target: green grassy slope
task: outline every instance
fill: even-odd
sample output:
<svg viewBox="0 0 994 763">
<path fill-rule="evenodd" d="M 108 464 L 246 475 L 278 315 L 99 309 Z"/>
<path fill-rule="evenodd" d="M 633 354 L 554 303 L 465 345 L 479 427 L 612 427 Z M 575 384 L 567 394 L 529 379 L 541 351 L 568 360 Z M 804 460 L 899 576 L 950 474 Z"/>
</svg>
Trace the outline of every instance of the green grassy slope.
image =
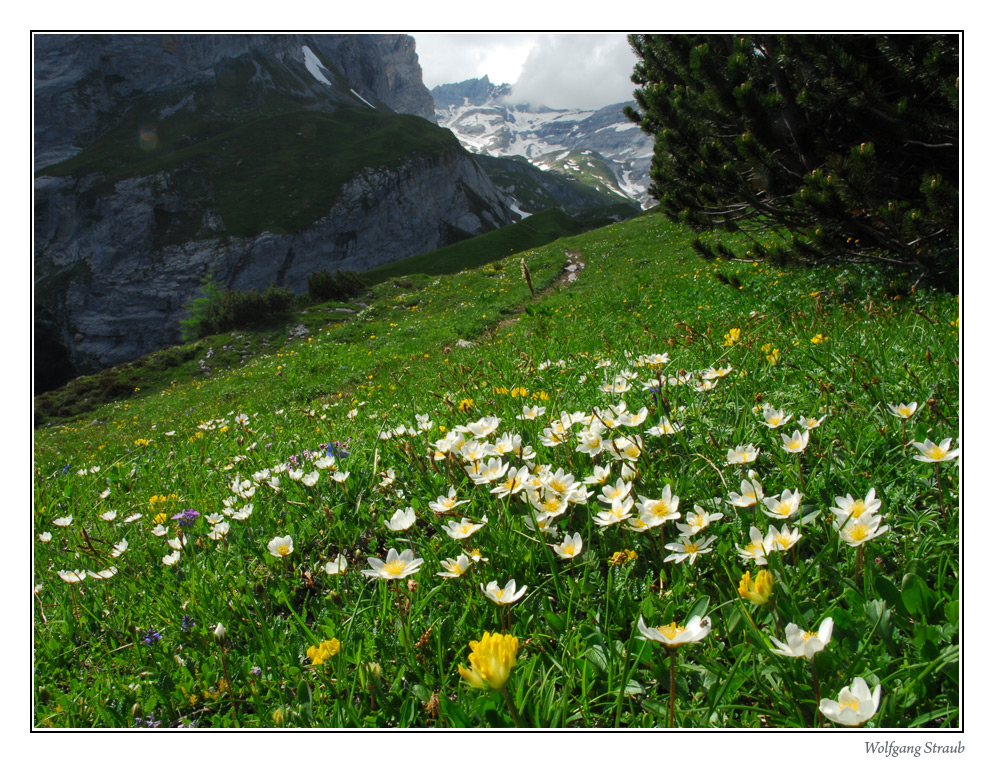
<svg viewBox="0 0 994 763">
<path fill-rule="evenodd" d="M 234 726 L 497 727 L 515 724 L 546 727 L 808 728 L 835 724 L 817 715 L 810 662 L 774 654 L 770 638 L 785 640 L 788 622 L 812 632 L 831 617 L 835 631 L 815 659 L 821 698 L 833 700 L 858 677 L 883 692 L 867 728 L 959 727 L 959 462 L 918 463 L 912 441 L 956 439 L 960 421 L 958 300 L 861 267 L 799 272 L 751 262 L 749 241 L 722 236 L 744 261 L 702 263 L 691 250 L 692 234 L 657 215 L 644 215 L 456 274 L 385 280 L 360 312 L 324 326 L 316 311 L 309 336 L 261 348 L 242 362 L 104 407 L 87 418 L 40 429 L 34 438 L 34 518 L 34 549 L 34 724 L 41 726 Z M 557 539 L 529 527 L 540 509 L 471 479 L 467 451 L 439 453 L 438 439 L 459 431 L 496 447 L 505 432 L 533 450 L 500 455 L 505 465 L 587 483 L 592 493 L 554 518 Z M 512 634 L 519 640 L 506 696 L 473 688 L 458 672 L 485 631 Z M 626 520 L 601 525 L 612 506 L 603 489 L 621 479 L 634 501 L 669 503 L 681 515 L 643 533 Z M 830 510 L 856 495 L 871 518 L 869 490 L 881 500 L 879 534 L 856 549 L 843 540 Z M 787 517 L 767 514 L 767 504 L 734 506 L 749 467 L 768 497 L 798 490 L 799 507 Z M 423 566 L 398 582 L 361 575 L 390 550 L 410 549 Z M 709 618 L 709 632 L 670 659 L 652 634 L 684 626 L 696 615 Z M 773 574 L 769 602 L 752 604 L 737 593 L 743 572 Z M 480 591 L 489 583 L 506 588 L 510 578 L 527 591 L 511 605 L 499 607 Z M 609 448 L 593 456 L 577 447 L 596 421 L 606 422 Z M 772 538 L 761 566 L 741 555 L 753 529 Z M 568 532 L 583 540 L 583 553 L 567 561 L 554 550 Z M 800 456 L 782 447 L 804 418 L 810 440 Z M 727 462 L 729 449 L 752 443 L 759 454 L 748 466 Z M 448 558 L 476 557 L 462 577 L 440 577 Z M 451 488 L 465 504 L 444 515 L 429 506 Z M 919 410 L 906 421 L 893 416 L 887 404 L 916 401 Z M 678 525 L 704 512 L 700 533 L 680 540 Z M 483 526 L 461 541 L 446 531 L 463 519 Z M 792 417 L 784 427 L 765 423 L 764 403 Z M 396 532 L 384 523 L 410 509 L 416 523 Z M 516 264 L 524 256 L 539 294 L 533 299 Z M 578 418 L 560 439 L 554 428 L 564 412 Z M 337 441 L 335 469 L 315 459 Z M 326 571 L 340 553 L 349 565 L 342 575 Z M 576 280 L 561 280 L 568 250 Z M 81 569 L 83 582 L 67 582 L 58 574 Z M 286 557 L 268 546 L 289 535 Z M 222 515 L 251 503 L 249 516 Z M 670 706 L 670 665 L 678 688 Z M 661 433 L 664 418 L 680 431 Z"/>
<path fill-rule="evenodd" d="M 375 284 L 390 278 L 419 273 L 435 275 L 454 273 L 467 268 L 475 268 L 525 250 L 541 246 L 561 237 L 578 233 L 582 225 L 558 208 L 548 209 L 497 230 L 430 252 L 407 258 L 364 272 Z"/>
</svg>

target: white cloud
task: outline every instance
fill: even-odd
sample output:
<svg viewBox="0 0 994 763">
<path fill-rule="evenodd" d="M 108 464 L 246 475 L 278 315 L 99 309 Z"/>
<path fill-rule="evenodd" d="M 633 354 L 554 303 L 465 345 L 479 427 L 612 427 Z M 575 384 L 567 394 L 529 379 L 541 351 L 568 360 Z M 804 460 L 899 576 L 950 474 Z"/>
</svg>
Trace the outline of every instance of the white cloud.
<svg viewBox="0 0 994 763">
<path fill-rule="evenodd" d="M 415 33 L 416 47 L 427 88 L 488 75 L 493 84 L 510 83 L 514 86 L 513 100 L 557 108 L 596 108 L 630 99 L 634 87 L 629 78 L 636 60 L 624 34 L 565 33 L 561 34 L 429 34 Z"/>
<path fill-rule="evenodd" d="M 630 78 L 636 59 L 624 34 L 558 34 L 540 36 L 525 62 L 520 76 L 513 88 L 512 100 L 557 108 L 594 108 L 629 100 L 635 87 Z"/>
</svg>

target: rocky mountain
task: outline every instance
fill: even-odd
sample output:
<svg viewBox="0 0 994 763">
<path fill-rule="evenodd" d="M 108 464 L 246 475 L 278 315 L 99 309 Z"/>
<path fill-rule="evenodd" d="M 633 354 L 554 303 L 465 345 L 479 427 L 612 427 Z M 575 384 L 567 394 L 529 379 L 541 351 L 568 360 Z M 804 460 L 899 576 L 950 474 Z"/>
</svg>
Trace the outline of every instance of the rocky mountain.
<svg viewBox="0 0 994 763">
<path fill-rule="evenodd" d="M 180 339 L 179 322 L 208 272 L 233 289 L 263 289 L 272 283 L 304 292 L 308 273 L 318 270 L 363 269 L 434 249 L 517 220 L 503 195 L 449 131 L 435 126 L 431 96 L 423 84 L 412 38 L 402 35 L 39 35 L 34 38 L 35 167 L 34 244 L 36 392 L 57 385 L 78 374 L 127 361 Z"/>
<path fill-rule="evenodd" d="M 485 77 L 432 88 L 438 124 L 452 130 L 463 146 L 474 153 L 493 157 L 522 156 L 539 169 L 556 171 L 608 192 L 634 199 L 645 209 L 653 203 L 647 192 L 654 141 L 623 115 L 624 102 L 593 110 L 565 110 L 514 104 L 513 89 L 507 85 L 495 86 Z M 603 159 L 603 166 L 596 166 L 594 159 Z"/>
</svg>

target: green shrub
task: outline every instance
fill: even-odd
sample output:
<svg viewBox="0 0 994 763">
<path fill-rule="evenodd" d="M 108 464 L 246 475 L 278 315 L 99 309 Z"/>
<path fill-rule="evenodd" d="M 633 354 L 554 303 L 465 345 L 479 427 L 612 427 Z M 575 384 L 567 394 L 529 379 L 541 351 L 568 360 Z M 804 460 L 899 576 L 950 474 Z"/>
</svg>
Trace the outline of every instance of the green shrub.
<svg viewBox="0 0 994 763">
<path fill-rule="evenodd" d="M 192 300 L 188 307 L 189 317 L 181 321 L 184 341 L 189 341 L 258 323 L 276 315 L 290 311 L 294 307 L 295 295 L 289 289 L 272 284 L 261 294 L 255 289 L 245 291 L 222 288 L 212 273 L 205 278 L 201 287 L 201 296 Z"/>
<path fill-rule="evenodd" d="M 311 299 L 315 302 L 322 302 L 332 300 L 343 301 L 353 298 L 370 285 L 369 279 L 362 274 L 349 270 L 339 270 L 333 275 L 326 270 L 312 272 L 308 277 L 308 292 Z"/>
</svg>

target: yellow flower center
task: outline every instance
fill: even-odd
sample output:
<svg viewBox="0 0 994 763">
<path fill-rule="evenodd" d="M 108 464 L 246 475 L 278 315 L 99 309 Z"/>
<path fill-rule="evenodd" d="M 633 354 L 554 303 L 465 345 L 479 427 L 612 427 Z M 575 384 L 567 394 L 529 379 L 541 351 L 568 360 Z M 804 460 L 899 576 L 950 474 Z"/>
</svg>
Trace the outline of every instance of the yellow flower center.
<svg viewBox="0 0 994 763">
<path fill-rule="evenodd" d="M 802 441 L 798 439 L 791 439 L 788 444 L 788 448 L 792 450 L 800 450 L 803 446 Z"/>
<path fill-rule="evenodd" d="M 290 547 L 286 544 L 280 544 L 277 548 L 277 553 L 281 556 L 287 556 L 290 552 Z"/>
<path fill-rule="evenodd" d="M 562 546 L 562 552 L 567 555 L 572 555 L 575 553 L 576 547 L 575 543 L 570 542 Z"/>
<path fill-rule="evenodd" d="M 937 445 L 933 445 L 933 446 L 926 450 L 926 455 L 930 458 L 938 460 L 944 457 L 945 451 Z"/>
<path fill-rule="evenodd" d="M 781 421 L 781 416 L 777 415 L 774 415 L 767 418 L 767 422 L 771 425 L 778 425 Z"/>
<path fill-rule="evenodd" d="M 659 632 L 665 639 L 672 640 L 682 633 L 686 630 L 683 626 L 679 626 L 674 622 L 670 624 L 658 627 L 657 629 Z"/>
<path fill-rule="evenodd" d="M 861 499 L 853 503 L 850 509 L 850 513 L 853 518 L 859 518 L 863 513 L 866 509 L 864 501 Z"/>
<path fill-rule="evenodd" d="M 791 537 L 782 533 L 778 533 L 775 537 L 776 542 L 785 548 L 789 546 L 791 542 Z"/>
<path fill-rule="evenodd" d="M 850 701 L 846 701 L 840 700 L 839 703 L 840 710 L 847 707 L 852 709 L 853 711 L 858 712 L 859 708 L 859 703 L 857 699 L 854 698 Z"/>
<path fill-rule="evenodd" d="M 403 560 L 397 559 L 396 560 L 386 563 L 382 569 L 388 574 L 395 575 L 401 574 L 406 568 L 406 564 Z"/>
<path fill-rule="evenodd" d="M 817 633 L 812 631 L 805 631 L 802 635 L 805 642 L 811 638 L 817 636 Z"/>
<path fill-rule="evenodd" d="M 869 533 L 867 525 L 857 524 L 851 528 L 850 532 L 851 538 L 855 541 L 865 540 Z"/>
<path fill-rule="evenodd" d="M 699 527 L 703 526 L 704 516 L 698 514 L 694 514 L 689 517 L 687 521 L 689 526 Z"/>
<path fill-rule="evenodd" d="M 684 542 L 684 549 L 685 553 L 693 554 L 697 552 L 699 547 L 697 543 Z"/>
</svg>

